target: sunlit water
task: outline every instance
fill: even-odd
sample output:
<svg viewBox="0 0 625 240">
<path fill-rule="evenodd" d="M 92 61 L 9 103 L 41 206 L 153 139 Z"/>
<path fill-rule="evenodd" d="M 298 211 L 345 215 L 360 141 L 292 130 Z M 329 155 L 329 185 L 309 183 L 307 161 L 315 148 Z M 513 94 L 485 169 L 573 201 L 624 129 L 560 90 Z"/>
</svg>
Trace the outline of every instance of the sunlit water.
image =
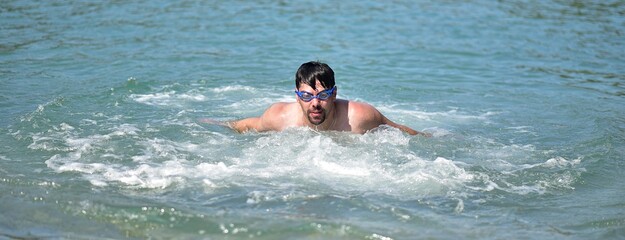
<svg viewBox="0 0 625 240">
<path fill-rule="evenodd" d="M 0 4 L 0 223 L 0 239 L 22 238 L 291 239 L 498 239 L 519 238 L 542 239 L 625 238 L 625 165 L 625 58 L 625 3 L 621 1 L 470 1 L 454 2 L 404 1 L 384 3 L 356 1 L 241 2 L 167 1 L 79 3 L 4 1 Z M 303 128 L 279 132 L 238 134 L 223 127 L 201 123 L 200 118 L 227 120 L 259 115 L 273 102 L 294 100 L 294 72 L 301 63 L 312 60 L 326 61 L 336 72 L 339 98 L 369 102 L 394 121 L 434 135 L 430 138 L 409 136 L 393 128 L 381 127 L 363 135 L 335 132 L 319 132 Z"/>
</svg>

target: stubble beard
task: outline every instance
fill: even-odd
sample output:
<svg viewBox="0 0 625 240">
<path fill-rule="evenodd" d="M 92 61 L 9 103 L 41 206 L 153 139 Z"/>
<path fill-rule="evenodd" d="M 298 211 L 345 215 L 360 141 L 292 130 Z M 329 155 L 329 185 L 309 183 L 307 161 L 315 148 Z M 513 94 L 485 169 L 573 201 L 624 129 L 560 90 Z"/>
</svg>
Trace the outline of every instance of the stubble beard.
<svg viewBox="0 0 625 240">
<path fill-rule="evenodd" d="M 314 108 L 310 110 L 307 111 L 307 117 L 309 122 L 317 126 L 323 123 L 326 119 L 327 114 L 326 113 L 327 111 L 321 107 L 317 107 L 319 108 Z M 321 111 L 320 115 L 316 117 L 311 115 L 314 112 L 319 112 L 317 111 Z"/>
</svg>

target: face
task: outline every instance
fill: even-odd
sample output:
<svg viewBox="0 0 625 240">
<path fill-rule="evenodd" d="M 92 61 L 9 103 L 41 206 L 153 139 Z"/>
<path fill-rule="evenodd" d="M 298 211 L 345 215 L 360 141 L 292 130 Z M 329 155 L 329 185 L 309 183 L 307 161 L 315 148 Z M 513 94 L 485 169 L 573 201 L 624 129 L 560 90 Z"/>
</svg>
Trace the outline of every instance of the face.
<svg viewBox="0 0 625 240">
<path fill-rule="evenodd" d="M 330 98 L 323 100 L 318 99 L 320 98 L 314 98 L 310 101 L 306 102 L 296 96 L 298 102 L 307 119 L 311 124 L 315 125 L 319 125 L 324 122 L 334 106 L 334 102 L 336 95 L 336 89 Z M 303 91 L 311 93 L 314 95 L 316 95 L 327 89 L 324 88 L 319 81 L 316 81 L 316 91 L 310 86 L 305 84 L 301 84 L 298 91 Z"/>
</svg>

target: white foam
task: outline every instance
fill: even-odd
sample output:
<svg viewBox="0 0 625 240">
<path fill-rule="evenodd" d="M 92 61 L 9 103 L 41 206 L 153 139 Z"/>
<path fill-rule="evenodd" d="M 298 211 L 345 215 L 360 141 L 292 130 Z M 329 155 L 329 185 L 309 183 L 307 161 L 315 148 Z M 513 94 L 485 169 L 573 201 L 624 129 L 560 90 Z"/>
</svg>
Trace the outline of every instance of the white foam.
<svg viewBox="0 0 625 240">
<path fill-rule="evenodd" d="M 516 194 L 544 193 L 552 189 L 568 189 L 576 180 L 575 172 L 557 173 L 553 179 L 545 178 L 529 181 L 518 181 L 514 179 L 521 171 L 534 171 L 568 169 L 574 168 L 581 160 L 568 160 L 561 157 L 551 158 L 542 163 L 514 162 L 517 158 L 537 151 L 533 145 L 503 145 L 487 139 L 474 139 L 481 148 L 471 150 L 472 156 L 486 161 L 469 164 L 438 156 L 432 161 L 416 154 L 413 138 L 394 128 L 384 126 L 362 135 L 345 133 L 327 132 L 320 133 L 306 128 L 296 128 L 276 133 L 225 134 L 214 132 L 202 132 L 206 139 L 200 142 L 153 137 L 149 125 L 124 124 L 108 127 L 108 133 L 80 136 L 80 128 L 64 123 L 55 127 L 50 132 L 33 134 L 33 142 L 30 147 L 36 149 L 60 151 L 46 161 L 48 167 L 59 172 L 79 172 L 95 187 L 114 185 L 123 188 L 165 189 L 174 186 L 186 188 L 198 187 L 206 191 L 214 191 L 219 188 L 242 187 L 258 190 L 248 196 L 248 204 L 284 199 L 305 198 L 337 192 L 345 193 L 386 195 L 401 199 L 414 199 L 437 196 L 447 196 L 458 200 L 455 210 L 459 213 L 464 210 L 464 198 L 476 191 L 490 191 L 497 189 Z M 497 177 L 492 177 L 486 172 L 468 170 L 474 165 L 479 165 L 496 172 Z M 132 140 L 132 146 L 120 146 L 119 140 Z"/>
<path fill-rule="evenodd" d="M 81 152 L 89 151 L 94 143 L 109 140 L 112 135 L 101 135 L 97 134 L 86 137 L 77 137 L 73 136 L 74 127 L 66 123 L 62 123 L 57 126 L 52 126 L 51 130 L 45 133 L 33 133 L 31 136 L 33 142 L 27 147 L 31 149 L 50 151 L 73 151 L 77 150 Z"/>
<path fill-rule="evenodd" d="M 574 160 L 569 161 L 562 157 L 558 157 L 560 156 L 549 159 L 545 163 L 541 164 L 542 166 L 551 168 L 562 167 L 570 167 L 578 164 L 582 161 L 579 158 Z"/>
<path fill-rule="evenodd" d="M 104 186 L 112 183 L 141 188 L 166 188 L 176 183 L 182 184 L 187 181 L 201 181 L 207 188 L 217 188 L 234 184 L 243 185 L 252 185 L 268 181 L 278 185 L 287 184 L 321 184 L 341 191 L 354 190 L 365 192 L 373 191 L 382 194 L 396 194 L 400 196 L 420 196 L 424 194 L 445 194 L 446 190 L 457 187 L 463 182 L 469 181 L 473 178 L 449 160 L 443 159 L 428 162 L 407 151 L 405 156 L 393 156 L 408 162 L 402 165 L 394 165 L 393 160 L 380 158 L 380 153 L 362 151 L 377 144 L 382 144 L 388 147 L 397 146 L 405 147 L 407 143 L 401 136 L 397 142 L 397 131 L 390 129 L 362 135 L 337 135 L 357 142 L 352 146 L 342 146 L 330 136 L 312 132 L 270 134 L 260 138 L 243 148 L 244 155 L 237 158 L 224 159 L 230 162 L 195 162 L 184 159 L 185 155 L 178 152 L 198 153 L 203 148 L 196 144 L 182 143 L 159 139 L 143 140 L 143 154 L 129 157 L 135 164 L 103 164 L 95 162 L 84 162 L 85 157 L 97 158 L 88 154 L 86 147 L 74 148 L 74 152 L 65 155 L 57 154 L 46 162 L 48 166 L 61 172 L 72 171 L 84 173 L 94 186 Z M 88 144 L 79 140 L 73 140 L 74 143 Z M 305 139 L 296 144 L 293 139 Z M 158 159 L 166 160 L 159 164 Z"/>
<path fill-rule="evenodd" d="M 529 130 L 533 128 L 530 126 L 516 126 L 512 127 L 508 127 L 505 129 L 509 129 L 514 130 L 515 133 L 526 134 L 530 134 L 536 136 L 537 136 L 536 132 Z"/>
<path fill-rule="evenodd" d="M 319 159 L 314 159 L 314 164 L 320 168 L 320 169 L 328 172 L 332 174 L 337 174 L 349 176 L 365 177 L 371 175 L 371 173 L 368 169 L 364 168 L 355 167 L 347 166 L 341 166 L 341 165 L 337 163 L 324 161 Z"/>
<path fill-rule="evenodd" d="M 453 133 L 449 130 L 439 127 L 430 127 L 422 130 L 422 131 L 430 134 L 434 137 L 441 137 L 453 135 Z"/>
<path fill-rule="evenodd" d="M 76 129 L 70 125 L 66 123 L 61 123 L 58 127 L 58 128 L 55 126 L 53 126 L 53 129 L 57 130 L 66 131 L 70 131 Z"/>
<path fill-rule="evenodd" d="M 137 135 L 138 132 L 142 132 L 141 131 L 136 125 L 132 124 L 122 124 L 122 125 L 115 127 L 113 132 L 109 135 L 118 136 L 133 135 Z"/>
<path fill-rule="evenodd" d="M 148 105 L 161 106 L 171 106 L 180 107 L 186 104 L 195 102 L 199 102 L 207 100 L 207 97 L 199 93 L 195 93 L 194 91 L 190 91 L 186 93 L 178 93 L 175 91 L 168 91 L 164 92 L 145 94 L 132 94 L 128 97 L 137 102 Z"/>
<path fill-rule="evenodd" d="M 581 161 L 581 159 L 569 160 L 558 156 L 547 160 L 544 162 L 532 164 L 527 164 L 511 165 L 512 171 L 502 171 L 503 176 L 499 178 L 507 178 L 514 179 L 518 176 L 523 176 L 528 172 L 532 172 L 533 181 L 524 181 L 520 183 L 514 183 L 504 180 L 499 184 L 492 183 L 496 189 L 502 190 L 511 193 L 523 195 L 530 194 L 544 194 L 551 190 L 558 189 L 574 189 L 573 185 L 581 172 L 585 172 L 585 168 L 575 168 Z"/>
<path fill-rule="evenodd" d="M 263 110 L 267 108 L 272 104 L 278 101 L 275 100 L 277 99 L 272 98 L 268 98 L 264 97 L 266 98 L 257 98 L 244 100 L 232 103 L 224 106 L 226 109 L 230 109 L 233 111 L 237 112 L 241 112 L 254 111 Z"/>
<path fill-rule="evenodd" d="M 166 188 L 174 184 L 183 184 L 189 181 L 199 181 L 208 189 L 212 189 L 234 185 L 253 186 L 261 182 L 287 186 L 298 185 L 307 186 L 320 184 L 336 191 L 350 191 L 371 192 L 410 198 L 431 195 L 445 195 L 449 190 L 461 187 L 463 183 L 473 179 L 472 175 L 456 165 L 453 161 L 441 158 L 431 161 L 421 159 L 409 151 L 400 151 L 406 148 L 408 137 L 401 135 L 400 130 L 386 129 L 361 135 L 340 134 L 333 136 L 300 129 L 296 129 L 291 132 L 268 134 L 242 146 L 243 156 L 223 159 L 229 162 L 196 162 L 185 159 L 186 155 L 179 152 L 197 153 L 206 150 L 196 144 L 173 142 L 169 140 L 157 139 L 142 140 L 143 154 L 127 157 L 136 164 L 123 163 L 106 164 L 84 160 L 98 161 L 98 157 L 89 153 L 89 148 L 103 147 L 97 145 L 105 143 L 96 141 L 100 136 L 89 138 L 67 140 L 77 146 L 69 154 L 57 154 L 47 161 L 48 166 L 60 172 L 70 171 L 85 173 L 85 177 L 95 186 L 105 186 L 113 184 L 135 188 L 150 188 L 159 189 Z M 376 145 L 397 148 L 388 152 L 383 149 L 374 150 Z M 399 155 L 392 155 L 393 159 L 386 159 L 382 156 L 394 153 L 399 150 Z M 251 204 L 266 198 L 252 198 Z M 339 142 L 347 138 L 351 143 Z M 214 149 L 225 146 L 208 146 Z M 396 161 L 406 162 L 397 166 Z M 122 127 L 136 131 L 133 127 Z"/>
<path fill-rule="evenodd" d="M 463 123 L 477 121 L 488 121 L 490 116 L 499 114 L 499 112 L 495 112 L 489 111 L 475 115 L 472 115 L 468 113 L 464 113 L 455 108 L 446 111 L 432 112 L 423 111 L 414 107 L 406 109 L 405 107 L 401 108 L 395 104 L 387 105 L 381 104 L 375 106 L 388 117 L 391 116 L 410 120 L 408 121 L 432 122 L 459 123 Z"/>
<path fill-rule="evenodd" d="M 573 167 L 581 162 L 581 159 L 570 160 L 566 160 L 565 158 L 557 156 L 558 157 L 551 158 L 542 163 L 528 164 L 520 164 L 516 165 L 506 162 L 511 169 L 513 170 L 509 171 L 504 171 L 504 173 L 515 173 L 520 171 L 524 171 L 536 168 L 564 169 L 568 168 Z M 579 169 L 582 170 L 584 169 Z"/>
<path fill-rule="evenodd" d="M 239 92 L 244 91 L 253 93 L 258 91 L 256 88 L 248 86 L 236 85 L 232 85 L 230 86 L 226 86 L 215 88 L 208 89 L 212 92 L 218 93 L 233 92 Z"/>
<path fill-rule="evenodd" d="M 174 96 L 176 92 L 174 91 L 171 91 L 162 93 L 144 94 L 131 94 L 129 97 L 134 100 L 138 102 L 150 105 L 165 105 L 164 101 L 169 100 Z"/>
</svg>

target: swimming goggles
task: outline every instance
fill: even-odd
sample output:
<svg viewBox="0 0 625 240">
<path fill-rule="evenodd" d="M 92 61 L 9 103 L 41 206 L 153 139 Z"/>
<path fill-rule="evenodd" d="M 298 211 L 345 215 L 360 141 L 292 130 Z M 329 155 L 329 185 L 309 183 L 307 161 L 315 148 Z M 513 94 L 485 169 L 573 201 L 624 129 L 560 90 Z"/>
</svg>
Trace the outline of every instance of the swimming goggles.
<svg viewBox="0 0 625 240">
<path fill-rule="evenodd" d="M 305 102 L 309 102 L 313 100 L 314 98 L 318 98 L 320 100 L 325 100 L 332 96 L 335 90 L 336 90 L 336 86 L 335 86 L 330 89 L 322 91 L 316 95 L 314 95 L 311 93 L 304 91 L 295 91 L 295 92 L 299 97 L 299 98 Z"/>
</svg>

